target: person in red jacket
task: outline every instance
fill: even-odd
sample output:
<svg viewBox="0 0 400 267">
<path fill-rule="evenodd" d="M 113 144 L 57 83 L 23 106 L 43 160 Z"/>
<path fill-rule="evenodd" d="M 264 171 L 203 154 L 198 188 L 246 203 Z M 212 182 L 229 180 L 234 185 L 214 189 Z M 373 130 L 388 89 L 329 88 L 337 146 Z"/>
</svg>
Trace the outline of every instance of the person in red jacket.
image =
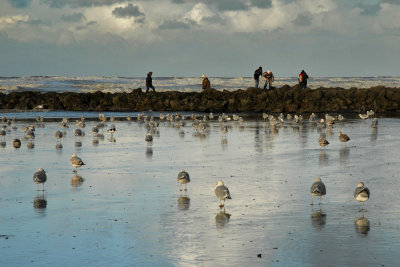
<svg viewBox="0 0 400 267">
<path fill-rule="evenodd" d="M 298 77 L 299 84 L 302 89 L 307 88 L 307 80 L 309 77 L 305 71 L 303 70 L 302 70 Z"/>
</svg>

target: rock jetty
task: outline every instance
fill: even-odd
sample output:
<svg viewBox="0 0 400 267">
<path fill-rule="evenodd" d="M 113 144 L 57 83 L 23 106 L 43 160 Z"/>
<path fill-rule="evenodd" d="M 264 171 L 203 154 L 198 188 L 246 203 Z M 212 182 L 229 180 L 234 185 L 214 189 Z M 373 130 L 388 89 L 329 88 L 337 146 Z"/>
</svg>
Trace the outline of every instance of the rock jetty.
<svg viewBox="0 0 400 267">
<path fill-rule="evenodd" d="M 44 93 L 27 91 L 21 92 L 14 92 L 7 94 L 0 94 L 0 110 L 31 110 L 37 107 L 44 109 L 74 111 L 167 111 L 230 112 L 295 112 L 299 113 L 316 112 L 355 112 L 360 113 L 371 109 L 380 112 L 393 112 L 400 111 L 400 88 L 389 88 L 381 86 L 365 89 L 322 88 L 312 89 L 300 89 L 297 85 L 291 87 L 286 85 L 279 88 L 268 90 L 253 88 L 233 91 L 209 89 L 201 92 L 180 92 L 176 91 L 144 93 L 141 88 L 133 90 L 129 93 L 104 93 L 99 91 L 92 93 L 81 93 L 65 92 L 61 93 L 51 92 Z"/>
</svg>

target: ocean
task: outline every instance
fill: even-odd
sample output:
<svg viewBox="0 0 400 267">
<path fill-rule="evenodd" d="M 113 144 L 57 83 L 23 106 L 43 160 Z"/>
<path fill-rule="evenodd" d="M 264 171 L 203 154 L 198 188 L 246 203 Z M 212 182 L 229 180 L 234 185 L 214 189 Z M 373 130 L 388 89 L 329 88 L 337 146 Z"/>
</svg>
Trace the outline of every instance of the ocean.
<svg viewBox="0 0 400 267">
<path fill-rule="evenodd" d="M 129 92 L 140 87 L 145 89 L 145 77 L 108 77 L 104 76 L 86 77 L 44 76 L 27 76 L 23 77 L 0 77 L 0 92 L 7 93 L 18 91 L 60 92 L 93 92 L 98 91 L 114 93 L 121 92 Z M 399 87 L 400 81 L 400 77 L 379 76 L 375 77 L 310 77 L 308 84 L 309 88 L 328 87 L 339 87 L 347 89 L 354 87 L 359 88 L 368 88 L 376 86 Z M 201 90 L 201 77 L 155 77 L 153 79 L 153 84 L 157 91 L 179 91 L 188 92 Z M 210 77 L 211 87 L 221 91 L 223 89 L 231 91 L 241 89 L 246 89 L 255 85 L 252 77 Z M 273 86 L 280 87 L 286 84 L 291 86 L 297 83 L 297 77 L 276 77 Z M 260 87 L 263 87 L 263 81 L 260 81 Z"/>
</svg>

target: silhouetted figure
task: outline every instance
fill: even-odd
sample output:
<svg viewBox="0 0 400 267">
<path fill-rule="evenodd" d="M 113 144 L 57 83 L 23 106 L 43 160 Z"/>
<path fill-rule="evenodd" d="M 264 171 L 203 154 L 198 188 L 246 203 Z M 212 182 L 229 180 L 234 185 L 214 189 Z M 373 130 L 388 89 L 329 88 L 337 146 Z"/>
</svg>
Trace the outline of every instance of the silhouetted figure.
<svg viewBox="0 0 400 267">
<path fill-rule="evenodd" d="M 211 88 L 209 79 L 203 74 L 202 77 L 202 89 L 209 89 Z"/>
<path fill-rule="evenodd" d="M 302 70 L 298 77 L 299 84 L 302 89 L 307 88 L 307 80 L 309 77 L 305 71 L 303 70 Z"/>
<path fill-rule="evenodd" d="M 146 93 L 148 93 L 150 87 L 153 91 L 154 93 L 155 91 L 155 89 L 153 85 L 152 84 L 152 72 L 150 72 L 147 74 L 146 81 Z"/>
<path fill-rule="evenodd" d="M 263 73 L 262 71 L 262 67 L 260 66 L 256 71 L 255 69 L 254 76 L 255 84 L 255 88 L 258 88 L 259 84 L 259 78 L 262 74 Z"/>
</svg>

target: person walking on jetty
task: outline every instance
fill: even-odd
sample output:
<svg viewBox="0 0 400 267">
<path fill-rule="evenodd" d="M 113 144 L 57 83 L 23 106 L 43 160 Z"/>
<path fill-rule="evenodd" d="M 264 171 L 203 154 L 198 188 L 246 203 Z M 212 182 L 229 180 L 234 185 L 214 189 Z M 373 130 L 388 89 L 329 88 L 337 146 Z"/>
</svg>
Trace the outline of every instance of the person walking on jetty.
<svg viewBox="0 0 400 267">
<path fill-rule="evenodd" d="M 150 87 L 153 91 L 154 93 L 155 91 L 155 89 L 153 85 L 152 84 L 152 74 L 154 73 L 150 72 L 147 74 L 146 81 L 146 93 L 148 93 Z"/>
<path fill-rule="evenodd" d="M 274 77 L 273 73 L 269 70 L 267 71 L 263 74 L 263 76 L 265 79 L 264 89 L 271 89 L 272 85 L 273 80 L 274 82 Z"/>
<path fill-rule="evenodd" d="M 298 79 L 300 87 L 304 89 L 307 88 L 307 80 L 309 77 L 305 71 L 303 69 L 299 75 Z"/>
<path fill-rule="evenodd" d="M 259 68 L 255 70 L 254 75 L 255 84 L 255 88 L 258 88 L 259 84 L 259 78 L 262 74 L 263 73 L 262 71 L 262 67 L 260 66 Z"/>
<path fill-rule="evenodd" d="M 202 77 L 202 89 L 209 89 L 211 88 L 209 79 L 203 74 Z"/>
</svg>

